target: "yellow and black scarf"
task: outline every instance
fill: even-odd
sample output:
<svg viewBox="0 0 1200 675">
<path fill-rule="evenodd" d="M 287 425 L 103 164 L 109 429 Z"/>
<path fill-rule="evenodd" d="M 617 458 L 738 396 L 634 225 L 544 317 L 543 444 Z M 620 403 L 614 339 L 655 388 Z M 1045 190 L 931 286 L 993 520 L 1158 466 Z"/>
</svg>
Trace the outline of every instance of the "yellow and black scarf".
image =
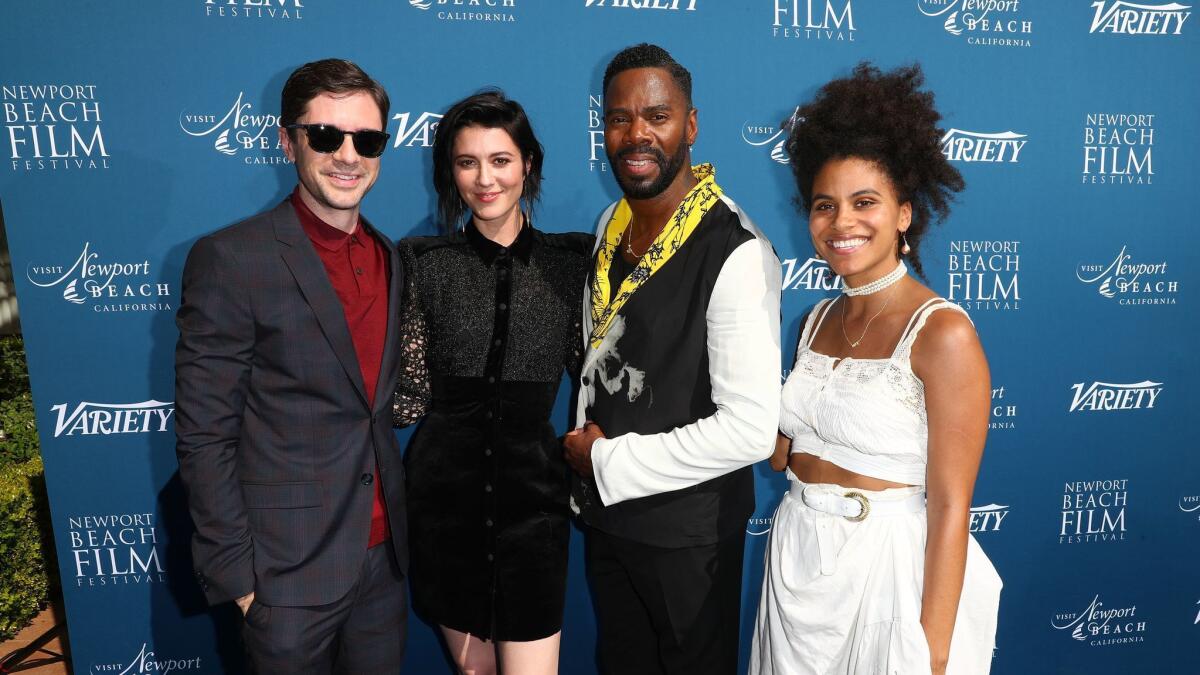
<svg viewBox="0 0 1200 675">
<path fill-rule="evenodd" d="M 614 297 L 609 279 L 609 271 L 615 256 L 619 254 L 619 244 L 631 221 L 632 213 L 625 198 L 618 203 L 606 227 L 597 254 L 594 273 L 590 285 L 592 329 L 589 339 L 591 348 L 597 348 L 607 333 L 614 318 L 632 295 L 671 258 L 693 233 L 700 221 L 719 199 L 723 191 L 715 182 L 715 171 L 711 164 L 701 164 L 690 168 L 699 183 L 688 192 L 666 225 L 640 259 L 635 268 L 621 284 Z"/>
</svg>

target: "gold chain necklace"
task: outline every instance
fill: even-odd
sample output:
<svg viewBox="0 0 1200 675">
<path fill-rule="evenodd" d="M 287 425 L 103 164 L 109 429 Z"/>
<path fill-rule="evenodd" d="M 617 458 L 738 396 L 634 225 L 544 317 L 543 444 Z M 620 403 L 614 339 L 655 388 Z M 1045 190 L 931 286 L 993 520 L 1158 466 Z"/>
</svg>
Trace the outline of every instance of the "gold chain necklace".
<svg viewBox="0 0 1200 675">
<path fill-rule="evenodd" d="M 868 320 L 860 337 L 855 341 L 850 340 L 846 331 L 845 322 L 846 304 L 845 300 L 841 309 L 840 317 L 841 329 L 845 340 L 851 349 L 855 348 L 864 340 L 872 322 L 886 309 L 897 290 L 898 286 L 889 293 L 887 298 L 878 311 L 873 314 Z"/>
<path fill-rule="evenodd" d="M 632 258 L 640 258 L 645 254 L 644 250 L 642 254 L 636 254 L 632 248 L 632 244 L 634 224 L 631 222 L 626 233 L 626 243 L 625 250 Z M 648 251 L 649 246 L 647 248 Z"/>
</svg>

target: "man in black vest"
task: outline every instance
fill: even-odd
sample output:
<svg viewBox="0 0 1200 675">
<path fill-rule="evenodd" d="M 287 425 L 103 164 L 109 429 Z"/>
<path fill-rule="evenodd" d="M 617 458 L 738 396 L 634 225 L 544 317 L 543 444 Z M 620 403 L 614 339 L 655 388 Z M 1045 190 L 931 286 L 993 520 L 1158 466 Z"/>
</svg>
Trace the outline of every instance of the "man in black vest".
<svg viewBox="0 0 1200 675">
<path fill-rule="evenodd" d="M 586 526 L 588 575 L 598 618 L 600 671 L 604 673 L 735 673 L 745 524 L 755 505 L 751 465 L 771 454 L 777 432 L 780 388 L 780 265 L 769 242 L 717 184 L 712 165 L 690 166 L 690 147 L 697 135 L 697 112 L 691 102 L 691 75 L 663 49 L 644 43 L 619 52 L 604 75 L 606 153 L 625 198 L 609 207 L 600 218 L 595 263 L 584 300 L 586 352 L 577 411 L 579 427 L 565 438 L 567 459 L 580 477 L 573 496 Z"/>
</svg>

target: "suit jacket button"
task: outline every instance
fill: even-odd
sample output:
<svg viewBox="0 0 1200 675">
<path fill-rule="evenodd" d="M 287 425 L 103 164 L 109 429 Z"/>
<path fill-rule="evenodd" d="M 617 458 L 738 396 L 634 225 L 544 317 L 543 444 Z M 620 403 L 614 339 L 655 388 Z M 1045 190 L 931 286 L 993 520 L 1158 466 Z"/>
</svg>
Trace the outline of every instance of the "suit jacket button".
<svg viewBox="0 0 1200 675">
<path fill-rule="evenodd" d="M 373 481 L 373 475 L 368 473 L 364 473 L 360 478 L 360 482 L 364 485 L 371 485 Z"/>
</svg>

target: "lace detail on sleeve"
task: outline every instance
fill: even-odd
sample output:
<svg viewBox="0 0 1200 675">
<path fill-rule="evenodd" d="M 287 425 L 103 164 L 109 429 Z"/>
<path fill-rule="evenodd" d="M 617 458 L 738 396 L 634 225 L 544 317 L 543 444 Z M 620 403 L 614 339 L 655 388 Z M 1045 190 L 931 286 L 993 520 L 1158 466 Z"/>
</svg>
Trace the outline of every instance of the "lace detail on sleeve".
<svg viewBox="0 0 1200 675">
<path fill-rule="evenodd" d="M 399 363 L 399 376 L 393 401 L 393 425 L 399 427 L 408 426 L 418 421 L 427 412 L 431 398 L 429 373 L 427 364 L 428 330 L 424 315 L 418 299 L 416 279 L 416 261 L 410 247 L 401 244 L 400 253 L 406 273 L 398 338 L 400 344 Z"/>
</svg>

